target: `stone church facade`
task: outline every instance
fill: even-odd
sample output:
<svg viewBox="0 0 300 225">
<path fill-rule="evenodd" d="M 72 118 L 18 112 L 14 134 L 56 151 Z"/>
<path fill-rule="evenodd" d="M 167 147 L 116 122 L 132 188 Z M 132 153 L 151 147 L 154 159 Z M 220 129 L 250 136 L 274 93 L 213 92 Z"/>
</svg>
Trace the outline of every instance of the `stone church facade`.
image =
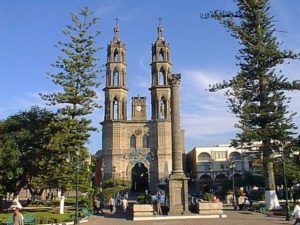
<svg viewBox="0 0 300 225">
<path fill-rule="evenodd" d="M 114 35 L 112 41 L 108 44 L 107 51 L 106 76 L 106 84 L 104 89 L 105 97 L 104 112 L 105 110 L 104 120 L 102 123 L 102 149 L 101 157 L 103 161 L 102 171 L 103 179 L 123 179 L 131 181 L 131 187 L 133 191 L 142 191 L 147 189 L 153 191 L 168 178 L 172 168 L 172 154 L 171 121 L 170 103 L 171 95 L 170 86 L 168 85 L 167 78 L 172 72 L 172 65 L 170 61 L 170 48 L 163 35 L 163 28 L 160 23 L 157 29 L 157 40 L 152 45 L 151 80 L 153 81 L 149 85 L 149 89 L 151 96 L 151 119 L 147 121 L 147 105 L 146 97 L 142 96 L 138 96 L 132 97 L 130 105 L 128 102 L 127 76 L 126 69 L 126 48 L 120 37 L 120 28 L 118 22 L 114 28 Z M 127 114 L 128 107 L 131 107 L 131 120 Z"/>
</svg>

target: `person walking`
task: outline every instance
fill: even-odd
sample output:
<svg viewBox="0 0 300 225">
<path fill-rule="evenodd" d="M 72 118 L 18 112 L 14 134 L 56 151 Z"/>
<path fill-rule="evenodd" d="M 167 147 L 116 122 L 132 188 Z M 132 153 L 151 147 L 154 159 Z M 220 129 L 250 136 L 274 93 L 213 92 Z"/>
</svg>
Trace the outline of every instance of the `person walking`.
<svg viewBox="0 0 300 225">
<path fill-rule="evenodd" d="M 124 196 L 121 202 L 122 208 L 123 208 L 123 212 L 126 212 L 127 210 L 128 205 L 128 201 Z"/>
<path fill-rule="evenodd" d="M 113 212 L 114 208 L 115 201 L 114 200 L 112 196 L 111 196 L 108 203 L 109 204 L 110 212 Z"/>
<path fill-rule="evenodd" d="M 13 199 L 12 205 L 10 207 L 13 211 L 13 225 L 24 225 L 24 220 L 23 222 L 24 218 L 23 216 L 20 212 L 20 209 L 22 209 L 22 205 L 20 203 L 16 198 L 14 201 Z"/>
<path fill-rule="evenodd" d="M 295 219 L 295 221 L 293 225 L 295 225 L 299 223 L 300 225 L 300 202 L 298 202 L 295 206 L 293 211 L 292 214 L 292 215 Z"/>
<path fill-rule="evenodd" d="M 105 206 L 103 197 L 101 197 L 99 198 L 100 204 L 99 212 L 102 214 L 104 214 L 104 210 L 103 212 L 104 206 Z"/>
<path fill-rule="evenodd" d="M 156 195 L 156 205 L 157 213 L 158 215 L 162 215 L 161 202 L 161 193 L 158 191 Z"/>
<path fill-rule="evenodd" d="M 99 214 L 100 206 L 100 202 L 98 197 L 97 196 L 94 200 L 94 214 L 98 215 Z"/>
</svg>

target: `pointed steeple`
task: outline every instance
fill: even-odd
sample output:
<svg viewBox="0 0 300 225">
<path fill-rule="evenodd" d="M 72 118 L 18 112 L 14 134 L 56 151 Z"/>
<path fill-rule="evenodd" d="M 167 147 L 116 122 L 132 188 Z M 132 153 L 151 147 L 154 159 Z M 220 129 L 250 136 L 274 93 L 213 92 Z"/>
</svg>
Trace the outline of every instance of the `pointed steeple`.
<svg viewBox="0 0 300 225">
<path fill-rule="evenodd" d="M 121 121 L 127 120 L 127 93 L 128 91 L 126 87 L 126 50 L 125 45 L 120 39 L 120 32 L 119 21 L 120 20 L 116 19 L 116 23 L 114 29 L 114 34 L 113 39 L 110 43 L 107 48 L 106 78 L 106 85 L 104 89 L 105 93 L 105 121 L 110 120 L 117 120 Z"/>
<path fill-rule="evenodd" d="M 119 19 L 117 18 L 115 19 L 116 23 L 114 29 L 114 36 L 113 40 L 121 41 L 120 40 L 120 32 Z"/>
<path fill-rule="evenodd" d="M 163 31 L 162 20 L 162 18 L 160 17 L 157 19 L 159 20 L 159 24 L 157 28 L 158 36 L 158 38 L 156 39 L 160 40 L 164 40 L 163 33 L 164 29 Z"/>
</svg>

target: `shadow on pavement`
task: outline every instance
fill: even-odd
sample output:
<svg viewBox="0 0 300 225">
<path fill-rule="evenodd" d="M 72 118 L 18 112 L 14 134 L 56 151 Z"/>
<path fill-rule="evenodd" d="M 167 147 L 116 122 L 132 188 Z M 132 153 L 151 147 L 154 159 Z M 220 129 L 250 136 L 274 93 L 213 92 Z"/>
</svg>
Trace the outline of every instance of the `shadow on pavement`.
<svg viewBox="0 0 300 225">
<path fill-rule="evenodd" d="M 97 215 L 97 216 L 106 218 L 119 219 L 129 220 L 133 220 L 132 215 L 132 209 L 130 208 L 126 210 L 128 211 L 127 212 L 123 212 L 122 209 L 119 209 L 113 212 L 111 212 L 108 210 L 104 210 L 104 214 Z"/>
</svg>

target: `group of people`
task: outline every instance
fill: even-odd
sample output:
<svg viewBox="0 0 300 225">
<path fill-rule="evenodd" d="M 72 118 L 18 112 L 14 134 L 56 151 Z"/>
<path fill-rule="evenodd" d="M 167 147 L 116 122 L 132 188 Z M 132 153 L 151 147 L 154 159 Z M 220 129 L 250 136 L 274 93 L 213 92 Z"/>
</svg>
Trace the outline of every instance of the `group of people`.
<svg viewBox="0 0 300 225">
<path fill-rule="evenodd" d="M 108 202 L 109 209 L 111 213 L 115 211 L 118 208 L 122 208 L 123 212 L 126 212 L 128 207 L 128 193 L 126 192 L 122 197 L 118 191 L 115 198 L 114 199 L 112 195 L 109 199 Z M 104 203 L 104 199 L 99 199 L 101 198 L 96 197 L 94 201 L 94 210 L 95 214 L 99 214 L 99 213 L 103 214 Z M 116 202 L 115 200 L 116 198 Z"/>
<path fill-rule="evenodd" d="M 124 213 L 125 211 L 126 213 L 128 206 L 128 194 L 126 194 L 122 197 L 117 197 L 117 207 L 121 207 Z M 115 201 L 113 197 L 111 196 L 108 203 L 109 205 L 110 212 L 112 212 L 116 209 L 115 205 Z"/>
<path fill-rule="evenodd" d="M 251 204 L 247 196 L 243 195 L 241 195 L 240 197 L 239 195 L 238 202 L 238 206 L 239 210 L 249 210 L 249 209 L 251 205 Z"/>
</svg>

